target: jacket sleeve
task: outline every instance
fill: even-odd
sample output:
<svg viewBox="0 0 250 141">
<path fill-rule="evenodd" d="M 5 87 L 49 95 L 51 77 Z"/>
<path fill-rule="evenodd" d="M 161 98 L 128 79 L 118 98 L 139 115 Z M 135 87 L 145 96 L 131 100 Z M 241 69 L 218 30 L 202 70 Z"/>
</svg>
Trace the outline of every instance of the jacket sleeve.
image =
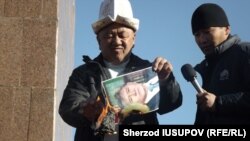
<svg viewBox="0 0 250 141">
<path fill-rule="evenodd" d="M 171 73 L 168 79 L 160 82 L 160 97 L 159 110 L 157 112 L 160 114 L 164 114 L 172 111 L 176 109 L 182 105 L 182 93 L 179 84 L 176 80 L 173 74 L 174 73 Z"/>
<path fill-rule="evenodd" d="M 78 69 L 75 69 L 70 77 L 67 85 L 64 91 L 63 96 L 61 102 L 59 106 L 59 113 L 63 120 L 70 125 L 74 127 L 78 127 L 90 124 L 88 120 L 85 118 L 84 117 L 82 113 L 82 104 L 87 101 L 87 100 L 90 96 L 90 95 L 87 89 L 86 83 L 84 79 L 85 79 L 82 72 Z"/>
</svg>

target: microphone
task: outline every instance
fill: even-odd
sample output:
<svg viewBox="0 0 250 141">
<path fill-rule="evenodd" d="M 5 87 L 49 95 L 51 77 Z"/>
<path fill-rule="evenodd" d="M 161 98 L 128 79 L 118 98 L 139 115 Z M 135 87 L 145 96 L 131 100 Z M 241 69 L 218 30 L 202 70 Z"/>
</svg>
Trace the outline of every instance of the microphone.
<svg viewBox="0 0 250 141">
<path fill-rule="evenodd" d="M 189 82 L 191 82 L 194 87 L 198 93 L 202 93 L 203 91 L 198 82 L 196 78 L 197 77 L 196 72 L 190 64 L 186 64 L 182 66 L 181 71 L 182 73 L 184 78 Z"/>
</svg>

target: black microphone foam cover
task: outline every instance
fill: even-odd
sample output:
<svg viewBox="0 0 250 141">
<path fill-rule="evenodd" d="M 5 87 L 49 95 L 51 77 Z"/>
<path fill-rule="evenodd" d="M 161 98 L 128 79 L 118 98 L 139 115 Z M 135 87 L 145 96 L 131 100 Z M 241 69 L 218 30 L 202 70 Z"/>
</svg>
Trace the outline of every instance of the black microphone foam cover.
<svg viewBox="0 0 250 141">
<path fill-rule="evenodd" d="M 182 66 L 181 71 L 183 75 L 184 78 L 188 81 L 193 81 L 196 76 L 196 72 L 193 67 L 189 64 L 186 64 Z"/>
</svg>

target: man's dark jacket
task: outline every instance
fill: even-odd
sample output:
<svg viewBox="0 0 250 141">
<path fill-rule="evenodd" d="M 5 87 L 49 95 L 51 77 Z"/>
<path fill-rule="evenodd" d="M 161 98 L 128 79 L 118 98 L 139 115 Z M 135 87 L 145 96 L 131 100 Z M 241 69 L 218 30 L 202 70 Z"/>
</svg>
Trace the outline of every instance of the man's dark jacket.
<svg viewBox="0 0 250 141">
<path fill-rule="evenodd" d="M 92 90 L 89 78 L 91 76 L 94 78 L 95 88 L 99 96 L 104 97 L 104 91 L 101 85 L 101 81 L 111 78 L 111 76 L 108 70 L 103 61 L 102 55 L 100 55 L 93 60 L 92 60 L 87 57 L 84 58 L 85 64 L 80 66 L 74 70 L 68 82 L 68 84 L 64 92 L 62 100 L 59 109 L 59 113 L 63 120 L 70 125 L 76 128 L 75 141 L 99 141 L 103 140 L 103 135 L 95 135 L 90 123 L 87 119 L 83 117 L 81 104 L 85 102 L 91 97 Z M 139 123 L 143 122 L 145 124 L 158 124 L 157 113 L 164 114 L 173 110 L 179 107 L 182 103 L 182 95 L 179 84 L 175 79 L 173 73 L 171 73 L 168 79 L 163 82 L 160 82 L 160 101 L 159 108 L 156 112 L 152 112 L 148 114 L 140 115 L 137 114 L 127 118 L 126 123 L 127 124 Z M 131 54 L 130 60 L 127 65 L 125 69 L 124 73 L 126 73 L 142 69 L 148 67 L 152 65 L 149 61 L 143 60 L 135 55 Z M 111 122 L 107 124 L 112 124 Z M 105 104 L 105 100 L 103 103 Z"/>
<path fill-rule="evenodd" d="M 250 124 L 250 43 L 245 42 L 241 42 L 238 36 L 234 35 L 235 36 L 229 36 L 229 38 L 219 46 L 215 50 L 214 54 L 210 56 L 206 56 L 206 59 L 199 64 L 195 67 L 196 71 L 200 73 L 203 81 L 203 88 L 207 91 L 215 94 L 217 98 L 216 97 L 215 104 L 215 111 L 200 111 L 198 106 L 197 110 L 195 124 Z"/>
</svg>

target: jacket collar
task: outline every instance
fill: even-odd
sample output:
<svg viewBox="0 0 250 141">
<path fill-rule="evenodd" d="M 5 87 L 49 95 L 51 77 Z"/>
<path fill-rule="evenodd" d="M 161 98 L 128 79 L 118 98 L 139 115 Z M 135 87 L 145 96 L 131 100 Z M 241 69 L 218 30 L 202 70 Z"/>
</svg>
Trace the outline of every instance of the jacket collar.
<svg viewBox="0 0 250 141">
<path fill-rule="evenodd" d="M 217 58 L 219 56 L 226 51 L 235 44 L 239 43 L 240 42 L 240 38 L 236 35 L 229 35 L 228 39 L 223 42 L 215 48 L 214 53 L 208 56 L 205 56 L 205 58 L 210 60 L 211 59 Z"/>
<path fill-rule="evenodd" d="M 240 38 L 236 35 L 232 36 L 231 34 L 226 41 L 219 45 L 219 46 L 215 48 L 215 52 L 216 54 L 220 54 L 224 52 L 228 49 L 235 44 L 240 42 Z"/>
</svg>

